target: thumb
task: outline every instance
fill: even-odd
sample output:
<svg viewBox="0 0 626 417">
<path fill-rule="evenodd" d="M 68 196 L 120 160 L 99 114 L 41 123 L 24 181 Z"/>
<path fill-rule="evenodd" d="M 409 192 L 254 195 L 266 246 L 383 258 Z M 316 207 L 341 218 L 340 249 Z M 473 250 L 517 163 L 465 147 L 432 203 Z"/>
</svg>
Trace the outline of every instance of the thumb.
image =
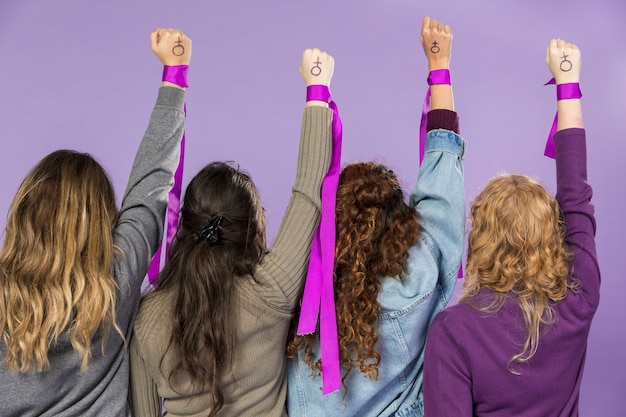
<svg viewBox="0 0 626 417">
<path fill-rule="evenodd" d="M 161 29 L 157 28 L 155 31 L 150 34 L 150 39 L 151 47 L 154 51 L 155 50 L 158 44 L 159 30 Z"/>
</svg>

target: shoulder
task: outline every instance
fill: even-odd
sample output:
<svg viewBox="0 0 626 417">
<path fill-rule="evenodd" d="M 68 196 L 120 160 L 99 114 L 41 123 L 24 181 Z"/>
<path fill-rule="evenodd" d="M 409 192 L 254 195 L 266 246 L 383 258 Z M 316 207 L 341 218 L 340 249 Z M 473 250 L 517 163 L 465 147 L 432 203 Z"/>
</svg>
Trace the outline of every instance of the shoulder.
<svg viewBox="0 0 626 417">
<path fill-rule="evenodd" d="M 156 292 L 146 295 L 141 301 L 138 314 L 134 322 L 134 328 L 135 334 L 139 339 L 143 339 L 152 335 L 161 335 L 164 331 L 169 331 L 173 313 L 174 296 L 171 291 Z"/>
</svg>

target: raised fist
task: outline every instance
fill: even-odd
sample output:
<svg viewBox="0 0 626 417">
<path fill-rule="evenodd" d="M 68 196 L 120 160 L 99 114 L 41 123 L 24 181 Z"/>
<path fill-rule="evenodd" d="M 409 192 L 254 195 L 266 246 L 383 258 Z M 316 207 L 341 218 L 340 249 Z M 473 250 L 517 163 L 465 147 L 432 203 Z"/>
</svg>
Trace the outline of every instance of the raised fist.
<svg viewBox="0 0 626 417">
<path fill-rule="evenodd" d="M 549 44 L 546 50 L 546 62 L 557 84 L 572 83 L 578 83 L 580 79 L 581 57 L 580 50 L 576 45 L 568 43 L 559 39 L 552 39 Z"/>
<path fill-rule="evenodd" d="M 163 28 L 159 28 L 150 34 L 151 47 L 153 52 L 160 60 L 163 64 L 168 66 L 187 65 L 190 63 L 192 48 L 192 41 L 182 32 L 175 29 Z"/>
<path fill-rule="evenodd" d="M 449 25 L 444 25 L 428 16 L 423 18 L 420 40 L 429 63 L 429 70 L 444 69 L 449 69 L 451 55 L 452 31 Z"/>
<path fill-rule="evenodd" d="M 321 85 L 330 86 L 334 70 L 334 58 L 325 52 L 323 52 L 316 48 L 312 49 L 305 49 L 302 55 L 302 63 L 300 68 L 300 72 L 307 86 L 312 85 Z"/>
</svg>

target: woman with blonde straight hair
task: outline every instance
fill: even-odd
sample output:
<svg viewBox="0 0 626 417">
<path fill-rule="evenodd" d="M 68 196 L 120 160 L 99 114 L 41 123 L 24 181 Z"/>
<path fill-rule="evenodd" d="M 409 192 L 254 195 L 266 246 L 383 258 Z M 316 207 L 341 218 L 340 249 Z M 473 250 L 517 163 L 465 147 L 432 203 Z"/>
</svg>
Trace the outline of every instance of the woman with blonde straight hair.
<svg viewBox="0 0 626 417">
<path fill-rule="evenodd" d="M 577 416 L 579 395 L 591 322 L 599 303 L 600 273 L 596 256 L 594 207 L 591 202 L 592 189 L 587 180 L 586 143 L 580 99 L 580 52 L 577 46 L 553 39 L 546 50 L 546 61 L 557 85 L 558 129 L 555 136 L 557 190 L 555 198 L 536 181 L 523 175 L 502 175 L 490 180 L 472 205 L 465 284 L 460 303 L 441 312 L 433 321 L 426 346 L 424 381 L 425 412 L 427 416 Z"/>
<path fill-rule="evenodd" d="M 0 412 L 3 417 L 54 416 L 127 416 L 129 358 L 126 349 L 139 304 L 141 283 L 162 235 L 164 214 L 179 155 L 184 123 L 184 87 L 163 81 L 149 124 L 136 156 L 121 209 L 117 211 L 112 185 L 104 169 L 88 154 L 67 150 L 56 151 L 43 158 L 22 182 L 10 207 L 4 242 L 0 255 Z M 182 32 L 171 29 L 158 29 L 151 34 L 152 51 L 168 67 L 188 66 L 191 54 L 191 41 Z"/>
</svg>

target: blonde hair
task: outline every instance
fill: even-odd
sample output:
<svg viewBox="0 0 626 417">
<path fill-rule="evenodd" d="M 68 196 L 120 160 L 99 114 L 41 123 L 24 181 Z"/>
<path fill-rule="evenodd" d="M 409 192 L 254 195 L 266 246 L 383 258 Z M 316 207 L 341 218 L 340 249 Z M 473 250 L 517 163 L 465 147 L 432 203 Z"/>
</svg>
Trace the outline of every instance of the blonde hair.
<svg viewBox="0 0 626 417">
<path fill-rule="evenodd" d="M 114 254 L 112 232 L 117 216 L 114 193 L 110 181 L 102 167 L 89 155 L 61 149 L 45 157 L 28 175 L 20 185 L 9 211 L 4 244 L 0 252 L 0 333 L 6 348 L 6 361 L 9 369 L 24 372 L 34 370 L 41 371 L 50 367 L 48 352 L 64 331 L 68 331 L 73 348 L 82 358 L 81 369 L 86 369 L 91 355 L 91 342 L 95 332 L 102 328 L 102 350 L 112 326 L 124 337 L 116 323 L 115 308 L 118 289 L 112 276 L 112 261 Z"/>
<path fill-rule="evenodd" d="M 499 311 L 510 293 L 514 293 L 521 309 L 528 332 L 521 351 L 510 358 L 508 368 L 513 373 L 518 373 L 511 368 L 512 362 L 524 363 L 533 357 L 538 348 L 542 324 L 552 324 L 555 319 L 552 305 L 564 299 L 569 288 L 576 288 L 576 282 L 568 280 L 571 255 L 565 241 L 565 229 L 557 201 L 537 182 L 525 176 L 512 174 L 496 177 L 490 181 L 476 199 L 471 209 L 471 229 L 469 234 L 468 255 L 464 287 L 465 291 L 460 300 L 483 312 L 492 313 Z M 482 288 L 489 289 L 490 299 L 486 304 L 477 305 L 475 297 Z"/>
</svg>

